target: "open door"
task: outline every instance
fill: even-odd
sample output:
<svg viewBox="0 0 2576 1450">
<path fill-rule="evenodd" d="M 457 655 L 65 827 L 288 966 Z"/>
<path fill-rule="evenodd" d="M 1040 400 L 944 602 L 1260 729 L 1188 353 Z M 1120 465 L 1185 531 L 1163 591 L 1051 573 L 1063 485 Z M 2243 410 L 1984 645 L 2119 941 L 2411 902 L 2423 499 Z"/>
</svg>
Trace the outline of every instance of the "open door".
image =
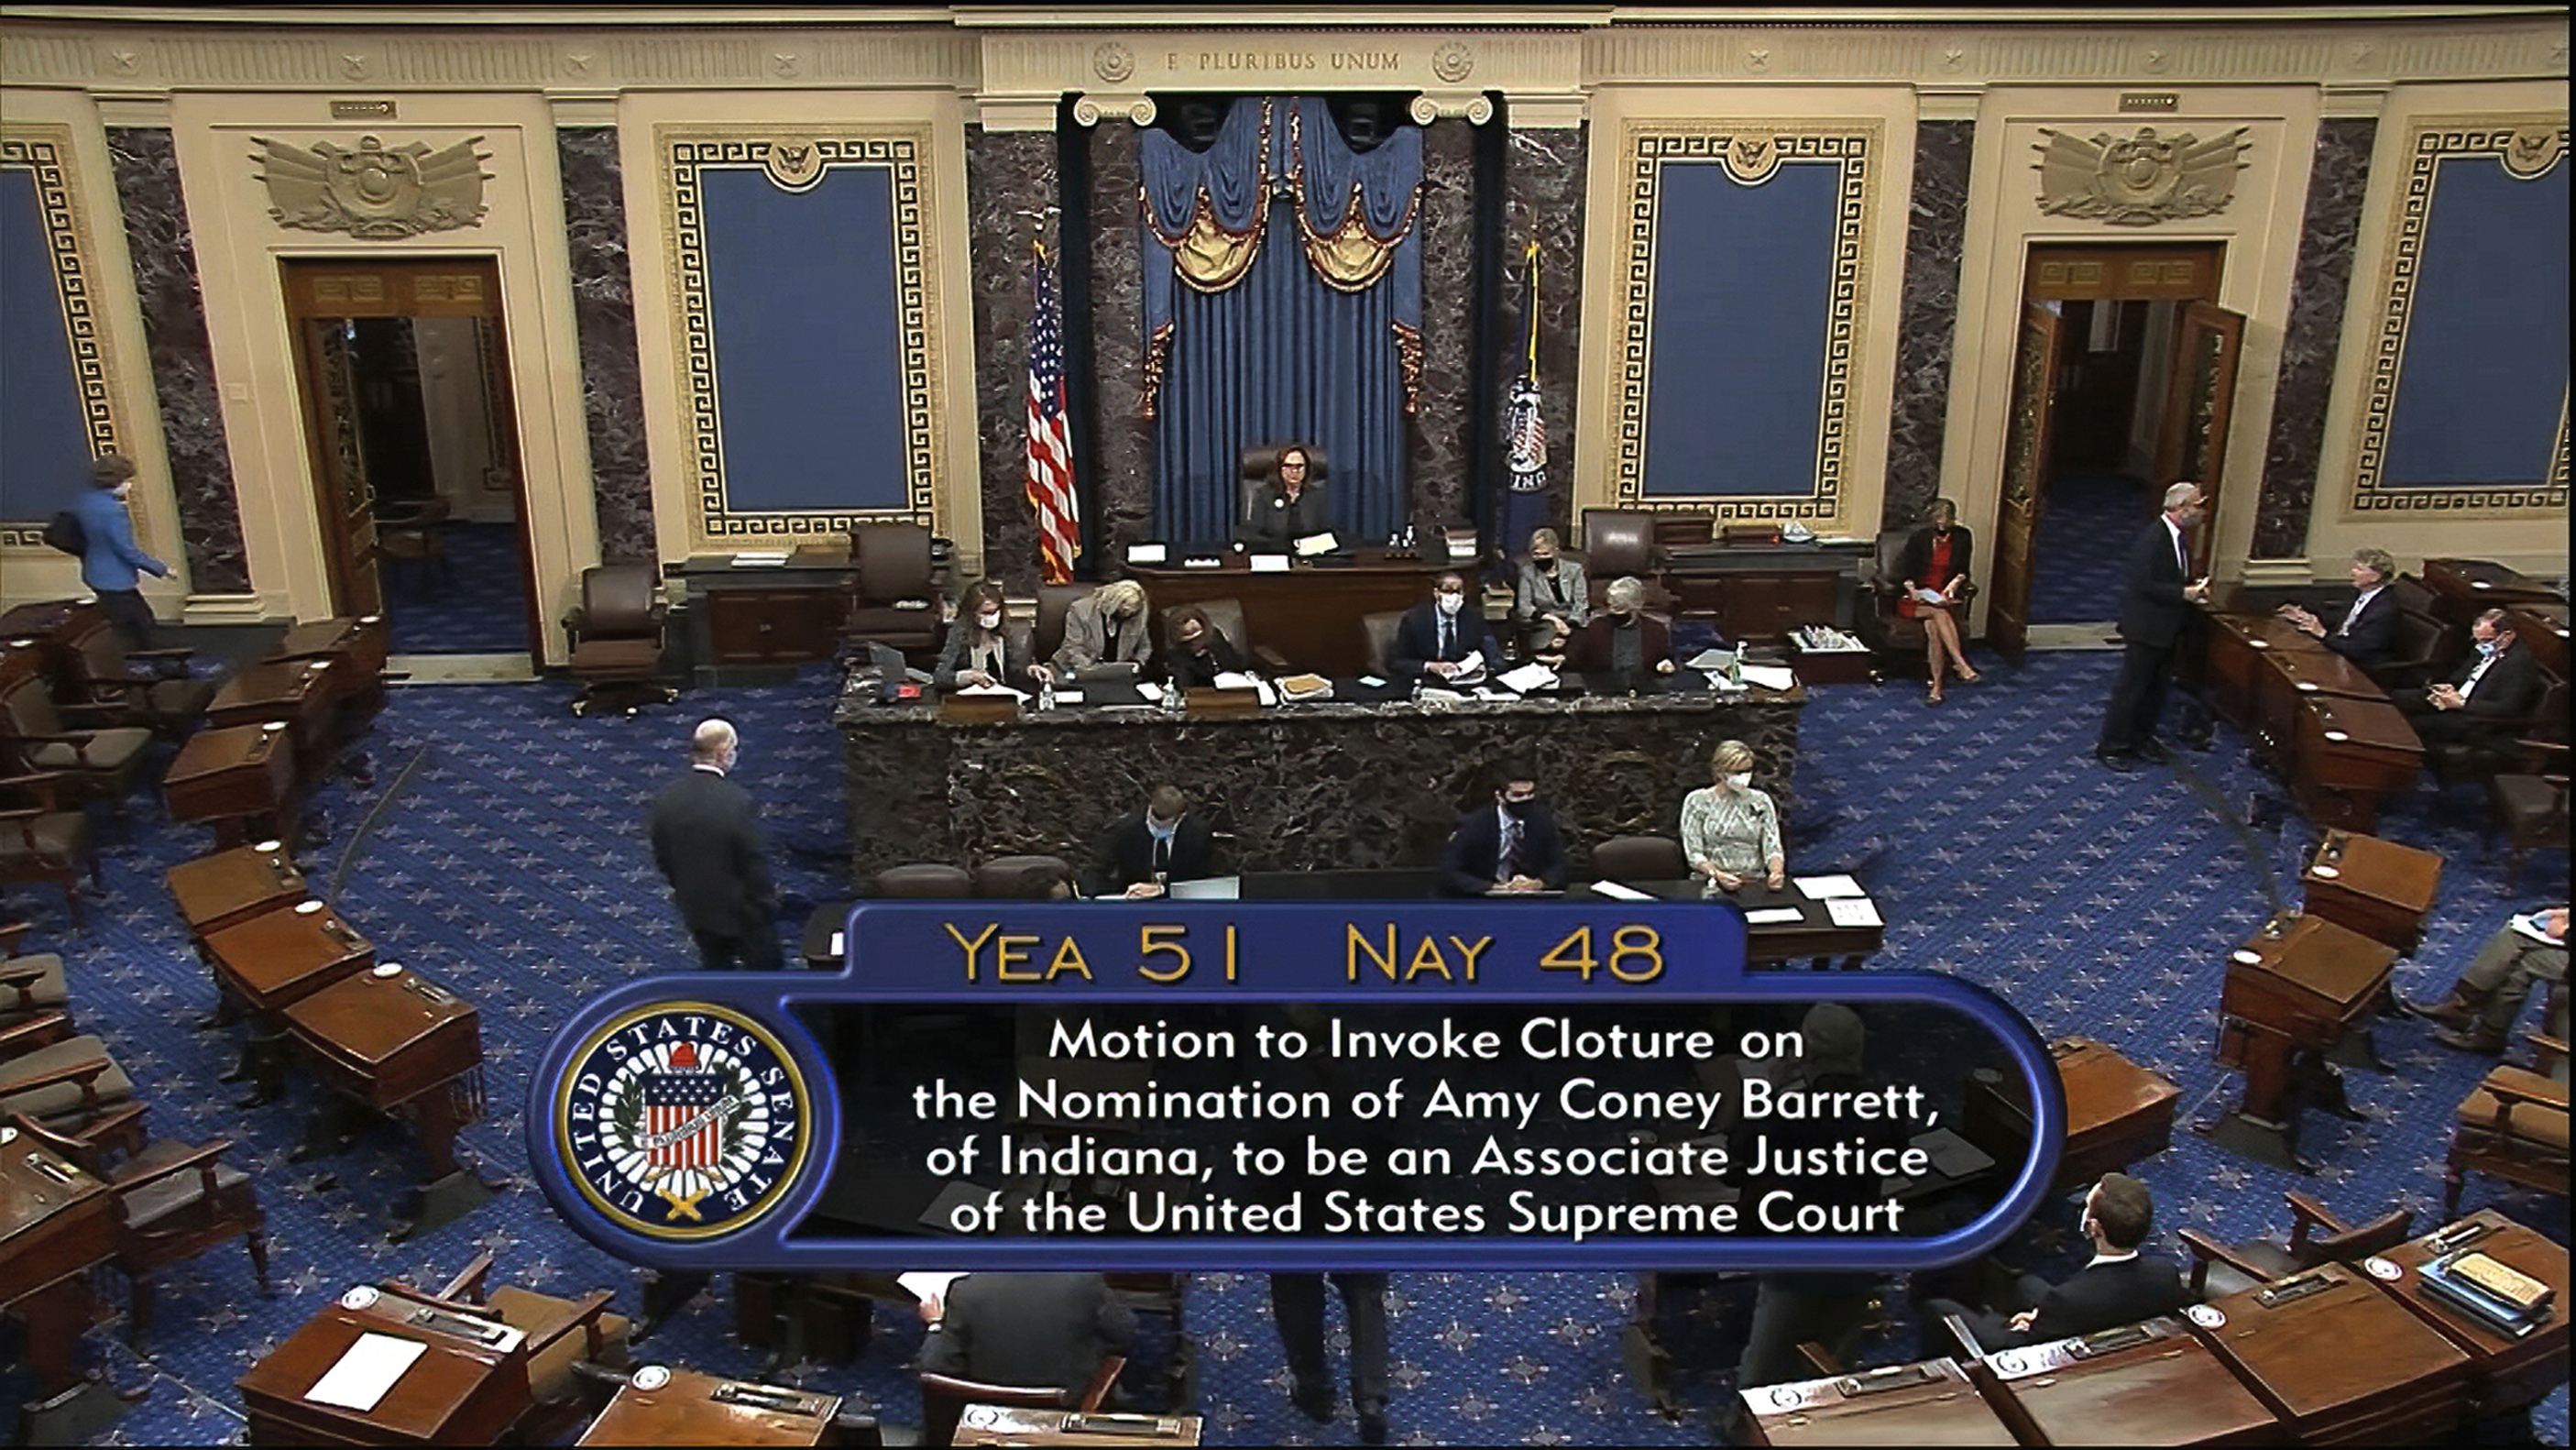
<svg viewBox="0 0 2576 1450">
<path fill-rule="evenodd" d="M 335 613 L 343 615 L 379 614 L 384 606 L 374 525 L 375 491 L 368 471 L 356 395 L 357 381 L 345 319 L 302 316 L 295 321 L 310 454 L 317 471 L 317 506 Z"/>
<path fill-rule="evenodd" d="M 2206 505 L 2201 539 L 2194 541 L 2195 558 L 2205 572 L 2209 559 L 2208 530 L 2214 526 L 2230 425 L 2245 315 L 2205 302 L 2185 303 L 2178 317 L 2164 412 L 2164 432 L 2159 444 L 2155 484 L 2158 491 L 2179 480 L 2199 483 Z"/>
<path fill-rule="evenodd" d="M 2001 496 L 1996 528 L 1994 563 L 1987 590 L 1986 641 L 2008 660 L 2019 663 L 2026 649 L 2034 547 L 2044 499 L 2045 472 L 2050 454 L 2050 422 L 2061 331 L 2059 302 L 2048 300 L 2024 303 L 2015 360 Z"/>
</svg>

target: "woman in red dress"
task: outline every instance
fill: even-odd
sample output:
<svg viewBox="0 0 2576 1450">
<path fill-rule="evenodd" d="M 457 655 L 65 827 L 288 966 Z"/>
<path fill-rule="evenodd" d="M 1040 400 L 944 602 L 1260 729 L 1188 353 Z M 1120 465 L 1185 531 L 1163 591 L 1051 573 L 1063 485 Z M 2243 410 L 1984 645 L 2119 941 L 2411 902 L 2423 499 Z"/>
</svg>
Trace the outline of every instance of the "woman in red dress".
<svg viewBox="0 0 2576 1450">
<path fill-rule="evenodd" d="M 1927 640 L 1928 704 L 1942 703 L 1945 672 L 1952 669 L 1963 682 L 1977 682 L 1982 676 L 1966 662 L 1958 620 L 1972 563 L 1972 534 L 1956 524 L 1956 507 L 1949 499 L 1936 499 L 1931 508 L 1930 522 L 1909 539 L 1904 557 L 1904 593 L 1898 604 L 1900 616 L 1921 621 Z"/>
</svg>

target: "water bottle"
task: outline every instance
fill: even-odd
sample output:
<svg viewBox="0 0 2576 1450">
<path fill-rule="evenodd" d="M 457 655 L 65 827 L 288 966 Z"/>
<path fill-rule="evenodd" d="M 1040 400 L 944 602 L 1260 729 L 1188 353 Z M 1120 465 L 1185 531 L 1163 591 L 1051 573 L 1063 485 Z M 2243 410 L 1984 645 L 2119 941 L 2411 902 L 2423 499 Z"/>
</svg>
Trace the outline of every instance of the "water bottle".
<svg viewBox="0 0 2576 1450">
<path fill-rule="evenodd" d="M 1055 707 L 1055 695 L 1052 678 L 1041 680 L 1038 701 L 1039 710 L 1044 711 L 1052 711 Z"/>
</svg>

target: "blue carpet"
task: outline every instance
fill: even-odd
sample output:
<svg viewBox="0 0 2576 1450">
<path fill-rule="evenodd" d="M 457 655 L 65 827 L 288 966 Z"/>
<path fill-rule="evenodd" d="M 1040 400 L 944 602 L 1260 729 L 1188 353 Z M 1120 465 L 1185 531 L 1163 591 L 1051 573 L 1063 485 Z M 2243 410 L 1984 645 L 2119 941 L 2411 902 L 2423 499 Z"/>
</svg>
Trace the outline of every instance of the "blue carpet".
<svg viewBox="0 0 2576 1450">
<path fill-rule="evenodd" d="M 2050 480 L 2035 542 L 2029 620 L 2033 623 L 2087 623 L 2117 618 L 2127 549 L 2157 510 L 2144 481 L 2129 475 L 2091 472 L 2070 472 Z"/>
<path fill-rule="evenodd" d="M 2112 775 L 2088 760 L 2115 657 L 2054 653 L 1928 709 L 1907 689 L 1823 688 L 1806 714 L 1799 790 L 1833 813 L 1835 838 L 1887 841 L 1868 871 L 1891 924 L 1882 967 L 1947 969 L 2000 991 L 2048 1033 L 2098 1037 L 2181 1083 L 2188 1115 L 2212 1116 L 2235 1084 L 2209 1061 L 2223 959 L 2265 917 L 2267 884 L 2294 896 L 2300 825 L 2248 834 L 2222 818 L 2271 788 L 2231 734 L 2178 770 Z M 743 781 L 763 803 L 781 887 L 820 900 L 840 889 L 845 826 L 827 681 L 810 671 L 791 686 L 693 691 L 677 709 L 576 721 L 567 684 L 397 690 L 370 743 L 379 787 L 320 791 L 326 864 L 407 759 L 426 763 L 353 870 L 340 909 L 380 947 L 480 1006 L 494 1117 L 463 1136 L 490 1169 L 524 1176 L 520 1116 L 529 1067 L 572 1004 L 612 984 L 692 960 L 641 835 L 648 797 L 677 767 L 691 723 L 721 712 L 744 730 Z M 105 1037 L 140 1085 L 155 1133 L 190 1141 L 232 1137 L 235 1160 L 259 1175 L 281 1293 L 258 1299 L 245 1254 L 228 1245 L 162 1276 L 159 1333 L 148 1365 L 124 1351 L 120 1325 L 98 1331 L 93 1350 L 123 1381 L 154 1386 L 114 1433 L 123 1442 L 220 1443 L 241 1428 L 234 1379 L 346 1285 L 396 1275 L 431 1283 L 490 1248 L 502 1280 L 568 1296 L 607 1286 L 632 1313 L 638 1276 L 568 1231 L 530 1190 L 507 1193 L 424 1241 L 388 1248 L 374 1229 L 414 1164 L 406 1136 L 366 1137 L 335 1162 L 339 1191 L 309 1192 L 317 1167 L 285 1162 L 315 1089 L 299 1081 L 288 1105 L 243 1114 L 208 1086 L 234 1044 L 178 1029 L 213 1001 L 167 899 L 160 873 L 208 844 L 138 801 L 131 838 L 108 832 L 109 899 L 85 935 L 69 933 L 58 895 L 13 889 L 9 908 L 35 922 L 28 950 L 63 950 L 83 1025 Z M 1633 1282 L 1623 1274 L 1397 1274 L 1392 1425 L 1399 1438 L 1430 1442 L 1700 1444 L 1728 1391 L 1748 1290 L 1740 1279 L 1669 1292 L 1661 1310 L 1690 1418 L 1669 1424 L 1649 1409 L 1620 1366 Z M 2421 1023 L 2378 1027 L 2393 1074 L 2352 1079 L 2366 1125 L 2308 1116 L 2304 1146 L 2327 1166 L 2312 1180 L 2228 1157 L 2188 1133 L 2140 1171 L 2158 1195 L 2160 1248 L 2185 1224 L 2234 1240 L 2287 1229 L 2282 1191 L 2300 1188 L 2355 1216 L 2404 1202 L 2431 1219 L 2449 1113 L 2484 1063 L 2431 1046 Z M 1203 1412 L 1211 1443 L 1350 1443 L 1351 1418 L 1318 1428 L 1295 1413 L 1259 1277 L 1202 1273 L 1190 1291 Z M 2567 856 L 2536 857 L 2517 892 L 2502 895 L 2470 829 L 2480 802 L 2466 792 L 2402 802 L 2383 830 L 2452 860 L 2422 953 L 2399 968 L 2401 989 L 2420 996 L 2445 985 L 2508 911 L 2565 898 Z M 890 1313 L 855 1364 L 791 1366 L 779 1377 L 858 1397 L 896 1422 L 917 1423 L 917 1397 L 901 1369 L 919 1343 L 918 1325 Z M 730 1343 L 730 1294 L 722 1280 L 650 1344 L 647 1357 L 745 1376 L 761 1361 Z M 2070 1205 L 2054 1204 L 2023 1231 L 2010 1253 L 2032 1268 L 2062 1270 L 2077 1251 Z M 2566 1243 L 2566 1206 L 2476 1179 L 2464 1206 L 2496 1205 Z M 1893 1290 L 1865 1351 L 1871 1363 L 1912 1358 L 1920 1331 Z M 0 1399 L 24 1398 L 23 1344 L 0 1328 Z M 2544 1440 L 2567 1442 L 2564 1389 L 2536 1417 Z"/>
<path fill-rule="evenodd" d="M 382 579 L 391 628 L 391 651 L 398 654 L 523 654 L 531 649 L 518 524 L 450 521 L 441 525 L 445 569 L 435 562 L 387 564 Z"/>
</svg>

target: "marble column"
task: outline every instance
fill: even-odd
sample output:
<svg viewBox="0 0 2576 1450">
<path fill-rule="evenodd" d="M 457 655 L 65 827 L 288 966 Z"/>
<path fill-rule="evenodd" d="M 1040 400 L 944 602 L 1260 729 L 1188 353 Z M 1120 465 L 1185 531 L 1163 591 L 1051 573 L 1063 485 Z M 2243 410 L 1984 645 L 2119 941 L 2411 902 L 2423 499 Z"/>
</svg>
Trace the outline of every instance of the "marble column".
<svg viewBox="0 0 2576 1450">
<path fill-rule="evenodd" d="M 1409 517 L 1422 526 L 1474 523 L 1471 463 L 1476 398 L 1471 395 L 1475 291 L 1475 259 L 1473 175 L 1474 127 L 1464 118 L 1442 118 L 1424 129 L 1424 183 L 1416 222 L 1422 254 L 1422 363 L 1417 392 L 1418 408 L 1408 431 Z"/>
<path fill-rule="evenodd" d="M 185 552 L 190 590 L 200 594 L 243 594 L 251 585 L 192 242 L 169 130 L 158 128 L 110 127 L 107 135 L 150 358 L 151 372 Z"/>
<path fill-rule="evenodd" d="M 2321 123 L 2313 159 L 2250 552 L 2253 558 L 2289 558 L 2304 555 L 2316 490 L 2318 463 L 2350 286 L 2352 266 L 2377 122 L 2367 118 L 2330 118 Z"/>
<path fill-rule="evenodd" d="M 1140 139 L 1137 127 L 1124 118 L 1109 117 L 1092 127 L 1090 135 L 1091 189 L 1088 217 L 1092 240 L 1092 410 L 1097 473 L 1091 502 L 1100 516 L 1093 537 L 1114 556 L 1125 544 L 1152 537 L 1152 425 L 1142 414 L 1143 332 L 1140 262 Z"/>
<path fill-rule="evenodd" d="M 612 127 L 562 127 L 556 131 L 574 292 L 584 401 L 601 559 L 614 562 L 652 561 L 658 557 L 640 383 L 637 336 L 617 131 Z"/>
<path fill-rule="evenodd" d="M 1051 218 L 1040 228 L 1022 212 L 1044 212 L 1060 194 L 1055 132 L 994 132 L 972 124 L 966 129 L 974 315 L 976 396 L 980 423 L 979 454 L 983 568 L 1016 592 L 1032 591 L 1041 580 L 1036 525 L 1026 497 L 1027 463 L 1028 330 L 1033 310 L 1030 243 L 1033 235 L 1056 252 L 1056 229 Z"/>
<path fill-rule="evenodd" d="M 1902 527 L 1922 521 L 1939 490 L 1952 370 L 1974 124 L 1968 120 L 1925 120 L 1918 122 L 1898 339 L 1895 386 L 1880 527 Z"/>
<path fill-rule="evenodd" d="M 1526 271 L 1520 264 L 1530 241 L 1538 242 L 1541 272 L 1538 341 L 1541 412 L 1547 443 L 1547 521 L 1560 527 L 1569 524 L 1575 447 L 1575 400 L 1583 280 L 1582 260 L 1588 126 L 1568 129 L 1514 128 L 1509 133 L 1505 171 L 1505 254 L 1509 267 L 1500 312 L 1510 332 L 1524 315 Z M 1505 359 L 1502 377 L 1517 376 L 1521 360 L 1516 351 Z"/>
</svg>

